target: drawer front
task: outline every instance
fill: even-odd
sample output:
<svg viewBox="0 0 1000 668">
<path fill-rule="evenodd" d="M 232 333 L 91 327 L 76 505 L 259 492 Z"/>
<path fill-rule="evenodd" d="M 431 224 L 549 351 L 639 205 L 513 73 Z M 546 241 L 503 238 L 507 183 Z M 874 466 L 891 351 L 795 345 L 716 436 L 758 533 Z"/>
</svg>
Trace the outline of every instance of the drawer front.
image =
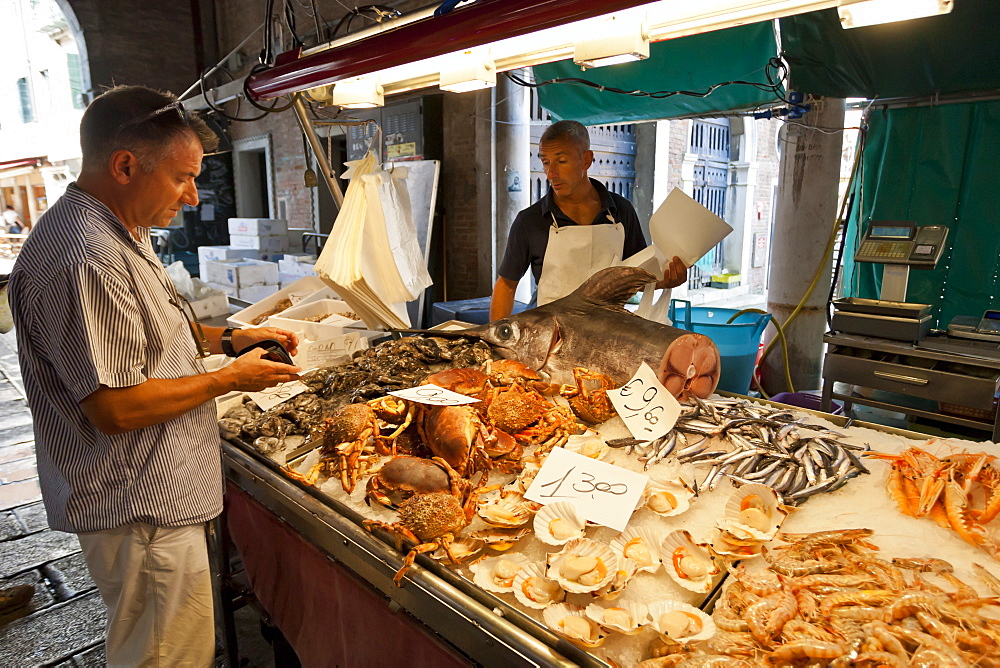
<svg viewBox="0 0 1000 668">
<path fill-rule="evenodd" d="M 919 368 L 828 353 L 825 357 L 823 376 L 826 380 L 841 382 L 949 403 L 992 411 L 999 373 L 992 378 L 978 378 L 928 369 Z"/>
</svg>

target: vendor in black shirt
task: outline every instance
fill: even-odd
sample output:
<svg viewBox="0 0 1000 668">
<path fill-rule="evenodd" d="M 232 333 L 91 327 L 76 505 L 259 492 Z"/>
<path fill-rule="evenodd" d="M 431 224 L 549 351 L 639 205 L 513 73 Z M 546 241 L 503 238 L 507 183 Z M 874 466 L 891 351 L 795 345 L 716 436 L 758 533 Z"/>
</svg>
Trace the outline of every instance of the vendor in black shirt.
<svg viewBox="0 0 1000 668">
<path fill-rule="evenodd" d="M 536 297 L 539 306 L 567 295 L 595 273 L 637 253 L 647 246 L 636 212 L 628 200 L 607 190 L 601 183 L 588 177 L 588 170 L 594 160 L 587 129 L 577 121 L 559 121 L 546 130 L 539 142 L 539 155 L 550 186 L 546 196 L 518 214 L 512 225 L 491 300 L 490 317 L 492 321 L 511 314 L 517 284 L 530 265 L 538 287 Z M 673 288 L 686 280 L 686 266 L 675 256 L 656 287 Z"/>
</svg>

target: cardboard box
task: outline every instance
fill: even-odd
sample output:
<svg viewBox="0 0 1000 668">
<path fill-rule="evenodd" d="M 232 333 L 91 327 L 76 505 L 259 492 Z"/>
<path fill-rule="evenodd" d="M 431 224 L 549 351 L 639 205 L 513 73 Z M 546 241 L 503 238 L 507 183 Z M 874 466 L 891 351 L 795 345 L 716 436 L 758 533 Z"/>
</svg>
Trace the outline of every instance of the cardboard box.
<svg viewBox="0 0 1000 668">
<path fill-rule="evenodd" d="M 195 315 L 199 319 L 211 318 L 223 315 L 227 315 L 229 312 L 228 294 L 213 294 L 204 298 L 190 301 L 190 304 Z"/>
<path fill-rule="evenodd" d="M 244 259 L 255 259 L 256 255 L 255 251 L 251 249 L 235 248 L 228 246 L 202 246 L 198 248 L 199 263 L 203 264 L 208 261 L 215 260 Z"/>
<path fill-rule="evenodd" d="M 234 286 L 220 284 L 207 282 L 205 284 L 214 289 L 222 292 L 228 297 L 237 297 L 237 288 Z"/>
<path fill-rule="evenodd" d="M 228 222 L 228 230 L 231 235 L 240 235 L 269 236 L 276 235 L 287 236 L 288 232 L 287 221 L 279 219 L 247 218 L 230 218 Z"/>
<path fill-rule="evenodd" d="M 254 320 L 272 310 L 282 299 L 287 299 L 294 305 L 306 303 L 320 299 L 335 299 L 338 295 L 317 276 L 300 278 L 287 287 L 283 287 L 273 295 L 250 306 L 230 316 L 227 321 L 231 327 L 245 327 L 260 326 L 252 324 Z"/>
<path fill-rule="evenodd" d="M 205 263 L 205 273 L 200 277 L 205 282 L 231 286 L 238 288 L 242 288 L 260 285 L 278 285 L 278 267 L 276 263 L 247 259 L 241 260 L 232 260 L 210 261 Z"/>
<path fill-rule="evenodd" d="M 287 237 L 281 236 L 263 236 L 230 234 L 230 243 L 233 248 L 242 249 L 252 249 L 260 253 L 283 253 L 289 250 Z"/>
<path fill-rule="evenodd" d="M 244 301 L 255 303 L 268 297 L 274 294 L 280 289 L 278 284 L 257 285 L 238 288 L 238 298 Z"/>
</svg>

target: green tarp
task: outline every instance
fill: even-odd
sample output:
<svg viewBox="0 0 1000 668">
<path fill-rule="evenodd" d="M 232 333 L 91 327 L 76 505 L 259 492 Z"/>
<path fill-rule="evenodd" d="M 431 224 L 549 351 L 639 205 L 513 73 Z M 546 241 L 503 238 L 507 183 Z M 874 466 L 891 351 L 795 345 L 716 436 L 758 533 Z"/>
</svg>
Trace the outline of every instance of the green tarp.
<svg viewBox="0 0 1000 668">
<path fill-rule="evenodd" d="M 844 269 L 845 296 L 878 298 L 881 284 L 881 265 L 855 264 L 850 259 L 858 245 L 859 231 L 874 221 L 910 220 L 919 225 L 940 224 L 949 227 L 948 246 L 936 269 L 927 271 L 910 270 L 907 297 L 908 302 L 933 304 L 939 327 L 945 327 L 955 315 L 980 316 L 986 309 L 997 308 L 998 275 L 1000 271 L 1000 228 L 996 195 L 996 161 L 1000 151 L 1000 102 L 982 102 L 907 109 L 889 109 L 873 111 L 863 161 L 863 177 L 855 188 L 856 202 L 849 222 Z M 859 221 L 857 202 L 863 202 Z"/>
<path fill-rule="evenodd" d="M 651 44 L 649 60 L 591 69 L 584 72 L 571 60 L 536 66 L 533 71 L 537 82 L 566 77 L 584 78 L 604 86 L 649 92 L 686 90 L 701 92 L 720 82 L 739 80 L 765 83 L 765 64 L 778 53 L 772 22 L 765 22 Z M 662 99 L 625 95 L 574 84 L 559 83 L 540 87 L 538 93 L 540 103 L 556 120 L 573 119 L 588 125 L 621 123 L 743 110 L 774 102 L 777 98 L 771 93 L 746 85 L 722 86 L 705 98 L 677 95 Z"/>
<path fill-rule="evenodd" d="M 826 10 L 780 19 L 782 50 L 791 70 L 791 85 L 794 90 L 823 96 L 876 98 L 929 96 L 934 94 L 995 88 L 1000 87 L 1000 5 L 997 0 L 955 0 L 953 11 L 949 14 L 861 28 L 845 29 L 840 26 L 837 10 Z"/>
</svg>

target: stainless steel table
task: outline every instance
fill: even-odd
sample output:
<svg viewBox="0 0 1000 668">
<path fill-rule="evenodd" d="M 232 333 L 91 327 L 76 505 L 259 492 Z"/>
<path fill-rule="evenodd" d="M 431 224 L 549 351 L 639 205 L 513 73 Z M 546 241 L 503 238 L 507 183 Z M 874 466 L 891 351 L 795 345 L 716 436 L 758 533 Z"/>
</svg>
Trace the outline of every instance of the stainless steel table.
<svg viewBox="0 0 1000 668">
<path fill-rule="evenodd" d="M 954 344 L 949 351 L 931 349 L 924 345 L 850 334 L 828 333 L 823 338 L 828 347 L 824 362 L 823 375 L 822 410 L 829 412 L 833 398 L 842 401 L 848 410 L 852 404 L 859 404 L 983 430 L 991 433 L 991 440 L 1000 442 L 1000 423 L 994 401 L 1000 385 L 1000 356 L 991 357 L 973 345 Z M 835 381 L 938 402 L 938 410 L 928 410 L 834 392 Z M 992 422 L 963 417 L 955 412 L 977 413 L 992 416 Z M 941 412 L 941 404 L 952 404 L 951 413 Z M 965 349 L 971 354 L 961 354 Z"/>
</svg>

